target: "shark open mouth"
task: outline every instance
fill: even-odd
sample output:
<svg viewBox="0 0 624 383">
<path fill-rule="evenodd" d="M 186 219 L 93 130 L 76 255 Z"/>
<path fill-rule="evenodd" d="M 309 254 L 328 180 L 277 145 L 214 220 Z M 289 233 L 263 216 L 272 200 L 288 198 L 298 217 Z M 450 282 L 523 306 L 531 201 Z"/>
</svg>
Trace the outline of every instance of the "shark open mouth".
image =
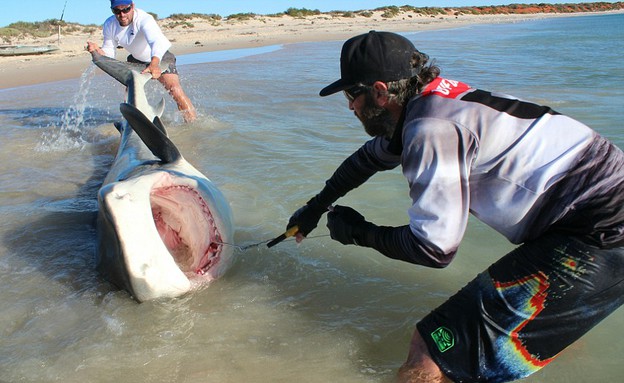
<svg viewBox="0 0 624 383">
<path fill-rule="evenodd" d="M 207 204 L 198 192 L 192 187 L 185 185 L 167 185 L 153 188 L 150 194 L 151 208 L 154 222 L 162 240 L 182 272 L 189 277 L 209 274 L 210 270 L 219 264 L 222 247 L 221 242 L 221 236 L 216 226 L 214 218 Z"/>
</svg>

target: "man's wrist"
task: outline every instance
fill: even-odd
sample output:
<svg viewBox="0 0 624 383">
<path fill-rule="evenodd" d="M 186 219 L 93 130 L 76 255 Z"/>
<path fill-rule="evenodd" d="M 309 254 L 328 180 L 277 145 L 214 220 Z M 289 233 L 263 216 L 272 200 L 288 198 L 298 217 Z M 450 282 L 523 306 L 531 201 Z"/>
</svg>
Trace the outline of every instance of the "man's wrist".
<svg viewBox="0 0 624 383">
<path fill-rule="evenodd" d="M 364 223 L 353 228 L 353 234 L 354 244 L 364 247 L 372 247 L 375 243 L 375 237 L 378 230 L 378 226 L 370 222 L 366 221 Z"/>
</svg>

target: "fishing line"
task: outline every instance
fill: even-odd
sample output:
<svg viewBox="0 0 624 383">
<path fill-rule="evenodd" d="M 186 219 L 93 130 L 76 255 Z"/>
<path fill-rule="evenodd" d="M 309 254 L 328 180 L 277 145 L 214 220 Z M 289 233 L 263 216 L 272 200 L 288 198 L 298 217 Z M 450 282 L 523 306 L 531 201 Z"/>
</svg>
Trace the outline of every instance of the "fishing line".
<svg viewBox="0 0 624 383">
<path fill-rule="evenodd" d="M 213 243 L 220 245 L 225 245 L 233 247 L 241 251 L 245 251 L 251 248 L 259 246 L 264 244 L 268 244 L 270 242 L 274 240 L 272 239 L 268 239 L 270 240 L 266 240 L 259 242 L 246 245 L 238 245 L 230 243 L 214 241 Z M 326 235 L 321 235 L 305 237 L 305 239 L 312 239 L 319 238 L 328 237 L 331 235 L 327 234 L 324 234 Z M 292 239 L 287 239 L 283 241 L 287 242 L 296 240 L 293 237 Z"/>
</svg>

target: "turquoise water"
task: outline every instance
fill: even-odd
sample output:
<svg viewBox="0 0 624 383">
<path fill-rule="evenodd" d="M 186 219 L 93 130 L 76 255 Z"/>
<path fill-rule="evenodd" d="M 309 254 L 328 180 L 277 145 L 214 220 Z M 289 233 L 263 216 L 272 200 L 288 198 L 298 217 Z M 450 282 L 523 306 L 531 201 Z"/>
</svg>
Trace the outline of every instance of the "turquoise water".
<svg viewBox="0 0 624 383">
<path fill-rule="evenodd" d="M 434 270 L 386 259 L 373 251 L 339 244 L 327 238 L 323 219 L 314 236 L 299 246 L 287 241 L 269 250 L 263 247 L 237 252 L 237 261 L 224 278 L 184 298 L 138 304 L 100 279 L 94 271 L 96 192 L 112 161 L 118 137 L 111 123 L 121 117 L 118 108 L 124 93 L 119 85 L 90 67 L 80 79 L 0 91 L 0 260 L 0 381 L 272 382 L 392 382 L 397 368 L 402 364 L 415 323 L 512 247 L 497 234 L 477 221 L 472 221 L 456 260 L 445 270 Z M 180 57 L 181 79 L 201 115 L 196 123 L 184 126 L 171 101 L 158 84 L 149 84 L 152 99 L 167 99 L 164 121 L 184 156 L 218 185 L 232 205 L 237 226 L 236 241 L 240 246 L 271 238 L 282 232 L 290 214 L 320 189 L 333 170 L 367 138 L 340 95 L 320 99 L 317 91 L 338 77 L 338 58 L 342 40 Z M 485 89 L 502 92 L 543 103 L 584 122 L 624 148 L 622 125 L 624 100 L 624 14 L 559 18 L 405 34 L 442 66 L 443 75 Z M 619 382 L 624 373 L 621 361 L 624 347 L 616 338 L 624 324 L 622 308 L 526 382 Z M 398 170 L 380 174 L 339 202 L 355 207 L 371 221 L 387 225 L 405 225 L 410 204 L 405 181 Z"/>
</svg>

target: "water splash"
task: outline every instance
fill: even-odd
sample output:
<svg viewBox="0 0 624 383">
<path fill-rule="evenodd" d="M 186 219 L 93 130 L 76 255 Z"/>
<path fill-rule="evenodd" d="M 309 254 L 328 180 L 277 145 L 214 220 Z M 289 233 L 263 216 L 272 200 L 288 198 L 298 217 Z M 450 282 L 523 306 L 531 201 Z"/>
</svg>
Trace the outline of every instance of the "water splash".
<svg viewBox="0 0 624 383">
<path fill-rule="evenodd" d="M 64 113 L 58 126 L 50 126 L 48 130 L 42 134 L 42 138 L 35 150 L 41 152 L 65 151 L 73 149 L 83 150 L 88 142 L 84 137 L 85 131 L 84 127 L 85 117 L 85 112 L 87 105 L 87 97 L 91 87 L 91 83 L 95 75 L 95 65 L 92 64 L 82 73 L 79 84 L 79 89 L 75 96 L 71 106 Z"/>
</svg>

